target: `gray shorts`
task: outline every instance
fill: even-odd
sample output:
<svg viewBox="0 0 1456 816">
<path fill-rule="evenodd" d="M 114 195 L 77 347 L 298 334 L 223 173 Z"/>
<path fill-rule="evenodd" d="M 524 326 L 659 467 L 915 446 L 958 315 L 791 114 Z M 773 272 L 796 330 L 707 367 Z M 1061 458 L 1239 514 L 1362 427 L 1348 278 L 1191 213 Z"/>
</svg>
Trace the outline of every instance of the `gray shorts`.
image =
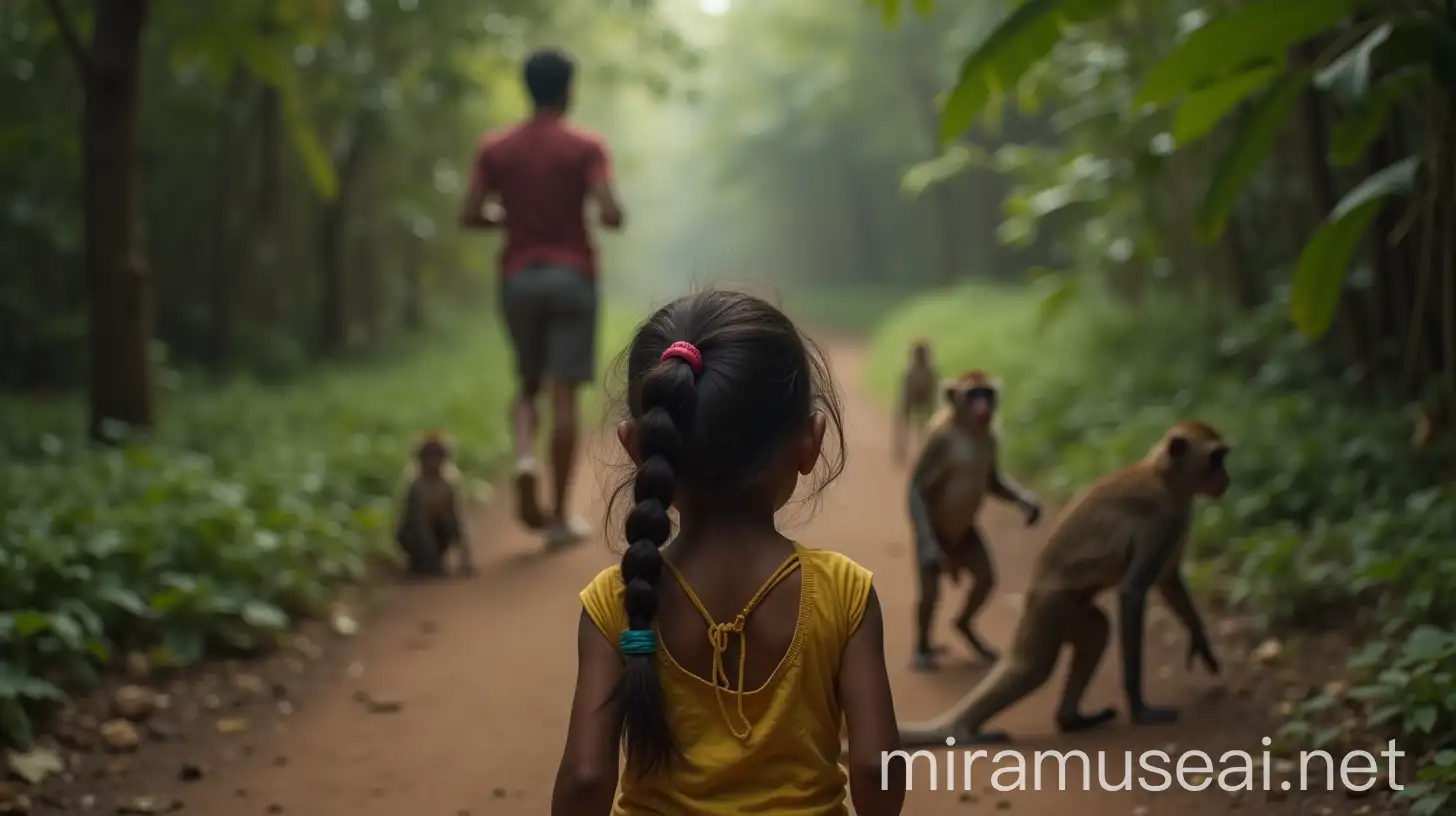
<svg viewBox="0 0 1456 816">
<path fill-rule="evenodd" d="M 501 307 L 515 352 L 518 377 L 529 387 L 536 387 L 542 379 L 586 384 L 594 379 L 597 312 L 596 282 L 579 269 L 555 266 L 537 266 L 523 269 L 504 278 L 501 287 Z"/>
</svg>

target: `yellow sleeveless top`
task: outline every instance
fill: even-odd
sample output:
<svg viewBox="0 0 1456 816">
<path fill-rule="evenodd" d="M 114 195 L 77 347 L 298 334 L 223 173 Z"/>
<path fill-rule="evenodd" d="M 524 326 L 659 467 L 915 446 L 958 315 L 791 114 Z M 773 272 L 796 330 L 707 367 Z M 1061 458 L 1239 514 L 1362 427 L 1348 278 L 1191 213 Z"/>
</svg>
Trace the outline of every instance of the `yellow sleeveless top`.
<svg viewBox="0 0 1456 816">
<path fill-rule="evenodd" d="M 782 816 L 847 816 L 847 773 L 840 764 L 843 713 L 836 692 L 842 650 L 862 619 L 871 586 L 871 572 L 842 554 L 796 546 L 793 554 L 734 622 L 715 622 L 670 562 L 666 573 L 675 577 L 709 625 L 709 636 L 720 653 L 714 669 L 720 680 L 716 685 L 679 666 L 661 643 L 654 660 L 665 691 L 668 717 L 683 755 L 669 770 L 640 779 L 628 763 L 613 816 L 693 816 L 755 814 Z M 801 597 L 796 632 L 787 653 L 764 685 L 741 694 L 726 687 L 730 675 L 739 689 L 742 667 L 722 665 L 721 656 L 730 638 L 742 638 L 742 626 L 757 601 L 795 568 L 801 569 Z M 603 570 L 580 594 L 585 611 L 614 645 L 628 625 L 623 605 L 624 586 L 618 565 Z"/>
</svg>

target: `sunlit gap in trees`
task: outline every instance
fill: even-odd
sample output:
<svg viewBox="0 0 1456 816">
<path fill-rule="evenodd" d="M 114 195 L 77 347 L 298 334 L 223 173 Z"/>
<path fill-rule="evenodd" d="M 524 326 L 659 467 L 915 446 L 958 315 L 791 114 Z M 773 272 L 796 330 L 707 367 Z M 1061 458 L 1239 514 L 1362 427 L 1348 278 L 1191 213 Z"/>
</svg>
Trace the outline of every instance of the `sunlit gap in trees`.
<svg viewBox="0 0 1456 816">
<path fill-rule="evenodd" d="M 732 0 L 699 0 L 700 9 L 706 14 L 714 16 L 720 16 L 725 14 L 731 9 Z"/>
</svg>

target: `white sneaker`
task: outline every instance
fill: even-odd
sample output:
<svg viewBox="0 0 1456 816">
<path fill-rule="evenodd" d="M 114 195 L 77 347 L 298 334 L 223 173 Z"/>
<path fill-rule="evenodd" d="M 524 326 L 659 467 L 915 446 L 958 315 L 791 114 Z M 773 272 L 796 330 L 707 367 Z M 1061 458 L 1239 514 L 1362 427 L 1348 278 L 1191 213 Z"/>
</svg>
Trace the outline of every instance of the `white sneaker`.
<svg viewBox="0 0 1456 816">
<path fill-rule="evenodd" d="M 517 463 L 515 482 L 518 518 L 528 529 L 539 530 L 545 523 L 545 518 L 538 502 L 536 468 L 535 460 L 531 457 L 522 457 Z"/>
<path fill-rule="evenodd" d="M 548 546 L 553 548 L 567 546 L 584 540 L 590 537 L 590 530 L 585 521 L 576 517 L 570 517 L 565 520 L 553 523 L 546 536 Z"/>
</svg>

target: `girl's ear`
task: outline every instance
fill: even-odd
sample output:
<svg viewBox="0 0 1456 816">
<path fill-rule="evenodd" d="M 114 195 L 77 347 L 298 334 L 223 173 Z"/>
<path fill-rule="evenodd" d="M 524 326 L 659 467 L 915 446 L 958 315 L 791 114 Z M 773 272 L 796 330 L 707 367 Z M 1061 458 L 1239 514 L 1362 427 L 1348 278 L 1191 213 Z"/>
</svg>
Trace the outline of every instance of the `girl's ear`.
<svg viewBox="0 0 1456 816">
<path fill-rule="evenodd" d="M 817 466 L 821 455 L 824 436 L 827 428 L 827 417 L 822 411 L 815 411 L 811 416 L 807 432 L 804 436 L 796 465 L 799 474 L 807 476 L 811 474 Z"/>
<path fill-rule="evenodd" d="M 623 420 L 617 427 L 617 437 L 620 443 L 635 466 L 641 467 L 641 460 L 635 438 L 635 425 L 629 420 Z"/>
</svg>

